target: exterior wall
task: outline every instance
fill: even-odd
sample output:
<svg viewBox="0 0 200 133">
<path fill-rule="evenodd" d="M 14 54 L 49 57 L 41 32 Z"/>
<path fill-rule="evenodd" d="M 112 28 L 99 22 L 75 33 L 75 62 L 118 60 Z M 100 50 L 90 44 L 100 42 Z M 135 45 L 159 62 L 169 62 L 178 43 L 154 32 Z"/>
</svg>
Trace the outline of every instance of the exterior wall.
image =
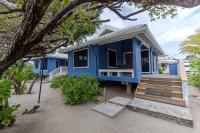
<svg viewBox="0 0 200 133">
<path fill-rule="evenodd" d="M 126 52 L 133 52 L 133 63 L 134 77 L 119 77 L 101 76 L 97 77 L 102 80 L 118 81 L 122 82 L 131 83 L 138 83 L 140 80 L 142 75 L 141 68 L 141 42 L 136 38 L 132 38 L 134 39 L 130 39 L 122 41 L 109 44 L 101 46 L 99 49 L 100 64 L 99 68 L 102 69 L 108 69 L 108 63 L 107 51 L 108 49 L 117 50 L 117 65 L 123 65 L 123 53 Z M 118 68 L 120 69 L 119 66 Z"/>
<path fill-rule="evenodd" d="M 68 54 L 68 75 L 71 76 L 79 76 L 82 74 L 87 74 L 91 76 L 94 76 L 101 80 L 117 81 L 129 83 L 139 83 L 140 80 L 142 76 L 141 61 L 141 41 L 134 37 L 134 38 L 121 41 L 107 44 L 105 45 L 91 45 L 87 47 L 83 48 L 83 49 L 88 48 L 89 52 L 88 67 L 86 68 L 74 68 L 73 63 L 74 65 L 74 59 L 73 55 L 74 51 L 69 51 Z M 117 52 L 117 68 L 113 68 L 116 69 L 120 69 L 120 66 L 124 65 L 123 64 L 123 53 L 126 52 L 133 52 L 133 63 L 134 77 L 124 77 L 104 76 L 99 76 L 99 69 L 113 69 L 108 67 L 108 51 L 109 49 L 118 51 Z M 151 72 L 149 73 L 152 73 L 152 62 L 153 56 L 151 56 L 150 59 L 150 68 Z M 153 48 L 151 52 L 152 54 L 153 50 Z M 80 50 L 82 49 L 77 49 Z"/>
<path fill-rule="evenodd" d="M 135 76 L 134 78 L 136 79 L 134 79 L 136 83 L 140 83 L 139 82 L 142 76 L 142 72 L 141 61 L 141 43 L 138 39 L 134 38 L 133 38 L 132 42 L 133 50 L 133 56 L 134 56 L 133 60 L 134 64 L 133 62 L 134 68 L 134 76 Z"/>
<path fill-rule="evenodd" d="M 36 74 L 40 74 L 41 64 L 41 60 L 38 59 L 39 63 L 38 64 L 38 68 L 35 68 L 35 64 L 36 60 L 33 61 L 33 72 Z"/>
<path fill-rule="evenodd" d="M 87 47 L 89 51 L 88 60 L 88 67 L 86 68 L 74 68 L 74 61 L 73 56 L 74 58 L 73 52 L 75 51 L 72 51 L 68 52 L 68 75 L 71 76 L 79 76 L 83 74 L 87 74 L 91 76 L 95 76 L 99 75 L 97 73 L 98 65 L 97 67 L 98 57 L 98 45 L 92 45 L 88 47 Z"/>
<path fill-rule="evenodd" d="M 169 74 L 172 75 L 178 75 L 178 64 L 169 64 Z"/>
<path fill-rule="evenodd" d="M 47 58 L 47 71 L 44 71 L 44 75 L 46 76 L 50 75 L 48 74 L 55 69 L 56 69 L 56 61 L 59 61 L 63 59 L 49 58 Z M 34 73 L 39 74 L 40 74 L 41 67 L 41 63 L 42 59 L 37 59 L 38 62 L 39 60 L 39 64 L 37 69 L 35 68 L 35 64 L 36 60 L 34 60 L 33 67 L 33 69 Z"/>
<path fill-rule="evenodd" d="M 118 42 L 116 42 L 104 45 L 99 46 L 99 69 L 109 69 L 108 64 L 108 51 L 109 49 L 117 51 L 117 65 L 119 69 L 123 64 L 123 53 L 126 52 L 132 52 L 132 44 L 131 46 L 132 40 L 130 39 L 126 40 L 125 40 Z"/>
<path fill-rule="evenodd" d="M 47 65 L 47 69 L 48 73 L 54 70 L 55 68 L 56 70 L 56 61 L 60 61 L 58 60 L 60 59 L 48 58 Z"/>
</svg>

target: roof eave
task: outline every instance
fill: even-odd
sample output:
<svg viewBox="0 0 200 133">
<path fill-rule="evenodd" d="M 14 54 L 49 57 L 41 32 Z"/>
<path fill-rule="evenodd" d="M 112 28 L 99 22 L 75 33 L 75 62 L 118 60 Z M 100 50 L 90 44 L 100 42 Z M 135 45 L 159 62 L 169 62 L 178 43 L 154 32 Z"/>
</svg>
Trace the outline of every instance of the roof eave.
<svg viewBox="0 0 200 133">
<path fill-rule="evenodd" d="M 137 37 L 137 34 L 143 33 L 150 41 L 154 47 L 158 50 L 160 56 L 161 55 L 165 55 L 164 51 L 163 50 L 158 43 L 151 32 L 150 31 L 147 25 L 143 25 L 139 27 L 138 26 L 135 30 L 134 28 L 130 29 L 126 28 L 126 29 L 120 32 L 115 32 L 108 34 L 104 36 L 101 36 L 97 38 L 90 40 L 81 44 L 82 45 L 76 46 L 72 46 L 71 48 L 67 48 L 64 52 L 67 52 L 82 48 L 86 47 L 90 45 L 96 45 L 96 44 L 100 45 L 122 40 L 134 37 Z"/>
</svg>

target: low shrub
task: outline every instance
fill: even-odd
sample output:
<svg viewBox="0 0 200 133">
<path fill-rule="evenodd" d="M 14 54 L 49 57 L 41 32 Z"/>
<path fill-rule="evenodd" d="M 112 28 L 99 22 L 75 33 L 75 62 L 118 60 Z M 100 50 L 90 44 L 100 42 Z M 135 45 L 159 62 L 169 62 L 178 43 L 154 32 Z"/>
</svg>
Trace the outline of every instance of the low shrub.
<svg viewBox="0 0 200 133">
<path fill-rule="evenodd" d="M 9 127 L 13 125 L 15 121 L 15 115 L 12 113 L 15 111 L 19 108 L 20 105 L 18 104 L 19 105 L 14 105 L 10 107 L 8 106 L 9 107 L 5 107 L 1 108 L 0 113 L 0 129 L 4 128 L 5 127 Z"/>
<path fill-rule="evenodd" d="M 164 71 L 162 67 L 160 67 L 159 70 L 159 74 L 164 74 Z"/>
<path fill-rule="evenodd" d="M 189 84 L 196 87 L 200 88 L 200 59 L 198 58 L 194 58 L 190 59 L 190 66 L 193 70 L 194 71 L 190 74 L 189 74 L 188 78 L 189 80 Z"/>
<path fill-rule="evenodd" d="M 66 76 L 58 76 L 54 77 L 51 81 L 51 88 L 58 89 L 56 88 L 61 88 L 64 82 L 67 78 Z"/>
<path fill-rule="evenodd" d="M 6 104 L 6 102 L 10 96 L 11 94 L 12 85 L 11 81 L 4 79 L 0 79 L 0 129 L 1 129 L 5 127 L 13 125 L 15 121 L 15 115 L 14 117 L 13 112 L 17 110 L 18 107 L 19 109 L 19 105 L 14 105 L 10 107 Z"/>
<path fill-rule="evenodd" d="M 97 79 L 93 77 L 91 77 L 87 75 L 82 75 L 79 77 L 59 77 L 54 79 L 53 82 L 52 86 L 55 88 L 61 87 L 62 91 L 62 93 L 66 96 L 67 100 L 66 104 L 75 105 L 85 102 L 90 101 L 96 101 L 98 96 L 100 95 L 99 83 Z M 56 82 L 58 83 L 55 83 Z"/>
</svg>

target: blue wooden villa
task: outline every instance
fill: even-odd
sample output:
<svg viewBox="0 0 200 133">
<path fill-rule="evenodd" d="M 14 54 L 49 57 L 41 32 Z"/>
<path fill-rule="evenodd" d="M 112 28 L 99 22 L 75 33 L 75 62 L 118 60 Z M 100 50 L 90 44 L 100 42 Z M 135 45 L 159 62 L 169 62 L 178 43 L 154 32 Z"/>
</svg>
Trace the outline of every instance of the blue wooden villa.
<svg viewBox="0 0 200 133">
<path fill-rule="evenodd" d="M 33 69 L 34 73 L 38 74 L 39 76 L 41 73 L 42 68 L 44 72 L 44 76 L 48 76 L 52 74 L 51 73 L 55 71 L 55 74 L 54 75 L 63 70 L 66 70 L 65 71 L 66 74 L 67 70 L 67 64 L 68 66 L 67 54 L 64 54 L 57 53 L 53 54 L 49 54 L 44 57 L 40 57 L 34 58 L 32 59 L 33 63 Z M 43 66 L 41 66 L 42 62 L 43 59 Z M 62 70 L 60 70 L 61 68 Z"/>
<path fill-rule="evenodd" d="M 139 83 L 143 73 L 144 74 L 149 74 L 158 73 L 158 55 L 165 55 L 162 49 L 159 45 L 146 25 L 137 25 L 139 26 L 129 27 L 124 29 L 118 30 L 116 29 L 112 30 L 112 28 L 107 28 L 102 31 L 97 38 L 91 40 L 83 43 L 77 46 L 72 46 L 67 49 L 69 63 L 68 66 L 68 75 L 70 76 L 75 75 L 79 76 L 81 74 L 88 74 L 102 80 L 117 81 L 131 83 Z"/>
<path fill-rule="evenodd" d="M 127 92 L 130 93 L 131 92 L 132 84 L 138 84 L 135 95 L 136 97 L 151 100 L 173 104 L 182 106 L 186 106 L 186 102 L 188 97 L 187 93 L 187 89 L 184 88 L 183 84 L 186 79 L 184 76 L 184 70 L 180 68 L 177 75 L 158 75 L 159 69 L 158 56 L 163 56 L 164 52 L 150 31 L 147 25 L 136 25 L 138 26 L 127 27 L 129 28 L 120 29 L 109 27 L 104 28 L 95 38 L 77 45 L 73 45 L 66 48 L 64 52 L 68 54 L 68 76 L 78 76 L 82 74 L 87 74 L 95 77 L 103 81 L 116 81 L 121 83 L 127 85 Z M 181 67 L 183 66 L 181 65 L 178 66 Z"/>
</svg>

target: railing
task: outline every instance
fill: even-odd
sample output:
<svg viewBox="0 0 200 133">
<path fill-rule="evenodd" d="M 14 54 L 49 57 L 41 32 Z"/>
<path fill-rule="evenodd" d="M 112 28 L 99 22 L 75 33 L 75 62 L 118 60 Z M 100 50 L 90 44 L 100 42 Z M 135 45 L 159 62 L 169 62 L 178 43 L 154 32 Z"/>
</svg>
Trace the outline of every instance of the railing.
<svg viewBox="0 0 200 133">
<path fill-rule="evenodd" d="M 66 67 L 60 66 L 62 67 L 59 67 L 55 69 L 49 73 L 49 80 L 52 80 L 54 76 L 63 75 L 67 75 L 68 74 L 67 67 Z"/>
<path fill-rule="evenodd" d="M 99 69 L 99 76 L 103 76 L 118 77 L 134 77 L 134 70 L 132 69 Z"/>
<path fill-rule="evenodd" d="M 183 60 L 179 60 L 179 76 L 180 76 L 182 81 L 187 81 L 187 75 L 185 70 L 184 61 Z"/>
<path fill-rule="evenodd" d="M 179 65 L 178 63 L 179 67 L 179 70 L 178 68 L 179 72 L 179 75 L 182 81 L 182 85 L 183 99 L 185 100 L 187 107 L 189 104 L 189 93 L 187 81 L 187 75 L 185 70 L 184 61 L 183 60 L 179 60 Z"/>
</svg>

